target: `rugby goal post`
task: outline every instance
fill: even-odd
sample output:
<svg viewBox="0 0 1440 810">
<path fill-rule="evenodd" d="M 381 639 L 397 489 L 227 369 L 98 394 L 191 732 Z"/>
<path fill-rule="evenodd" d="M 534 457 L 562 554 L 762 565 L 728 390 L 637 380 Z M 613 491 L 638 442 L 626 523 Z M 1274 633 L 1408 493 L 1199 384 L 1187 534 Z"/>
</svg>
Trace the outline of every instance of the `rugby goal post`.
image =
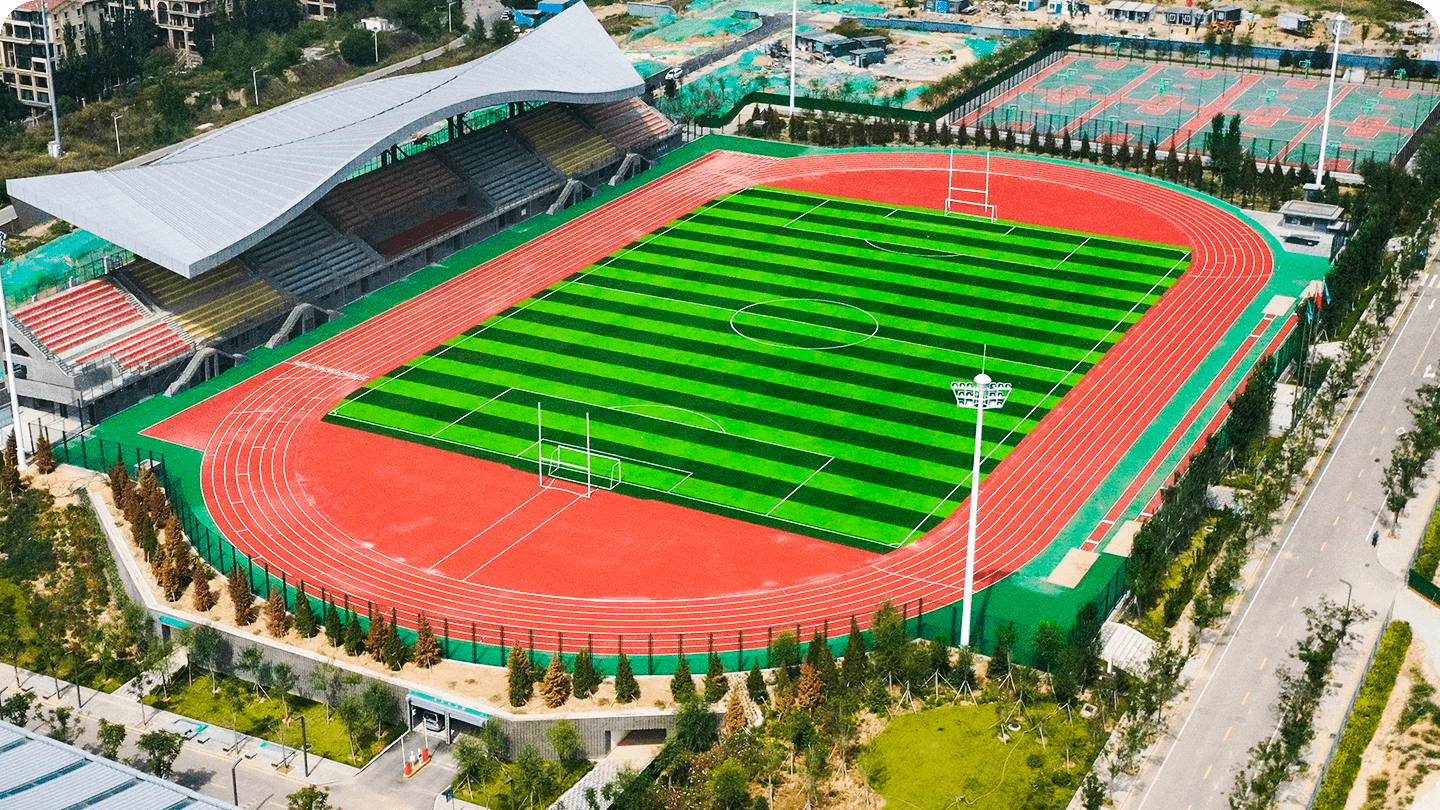
<svg viewBox="0 0 1440 810">
<path fill-rule="evenodd" d="M 594 452 L 591 447 L 590 413 L 585 414 L 585 446 L 580 446 L 545 440 L 543 432 L 543 406 L 537 402 L 537 440 L 536 449 L 539 484 L 544 489 L 557 488 L 555 481 L 564 481 L 586 486 L 582 497 L 590 497 L 597 488 L 612 492 L 622 481 L 621 458 Z"/>
<path fill-rule="evenodd" d="M 994 223 L 998 217 L 996 207 L 990 202 L 990 151 L 986 151 L 982 178 L 979 187 L 969 187 L 956 184 L 955 150 L 951 148 L 950 152 L 947 185 L 947 193 L 944 210 L 946 214 L 965 214 L 985 218 Z M 978 173 L 974 170 L 961 169 L 959 173 L 963 175 Z"/>
</svg>

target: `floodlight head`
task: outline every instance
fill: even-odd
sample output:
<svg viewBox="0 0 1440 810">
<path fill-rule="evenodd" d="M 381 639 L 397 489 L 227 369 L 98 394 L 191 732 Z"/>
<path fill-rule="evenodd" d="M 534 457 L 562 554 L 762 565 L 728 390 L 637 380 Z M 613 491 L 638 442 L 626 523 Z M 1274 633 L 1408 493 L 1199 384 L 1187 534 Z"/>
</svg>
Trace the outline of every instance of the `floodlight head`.
<svg viewBox="0 0 1440 810">
<path fill-rule="evenodd" d="M 952 381 L 952 389 L 959 407 L 987 410 L 1000 408 L 1004 406 L 1012 387 L 1010 383 L 994 383 L 986 374 L 981 374 L 976 377 L 974 382 Z"/>
</svg>

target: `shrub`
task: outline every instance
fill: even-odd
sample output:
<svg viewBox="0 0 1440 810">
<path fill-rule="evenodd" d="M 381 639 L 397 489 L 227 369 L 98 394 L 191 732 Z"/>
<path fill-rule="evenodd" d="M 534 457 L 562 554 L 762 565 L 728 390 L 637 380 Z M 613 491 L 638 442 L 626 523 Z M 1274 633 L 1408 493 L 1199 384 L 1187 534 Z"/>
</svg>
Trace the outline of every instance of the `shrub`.
<svg viewBox="0 0 1440 810">
<path fill-rule="evenodd" d="M 1359 771 L 1363 755 L 1375 733 L 1412 639 L 1412 631 L 1409 623 L 1398 621 L 1389 625 L 1383 636 L 1378 653 L 1361 689 L 1330 768 L 1325 777 L 1312 808 L 1316 810 L 1342 810 Z"/>
</svg>

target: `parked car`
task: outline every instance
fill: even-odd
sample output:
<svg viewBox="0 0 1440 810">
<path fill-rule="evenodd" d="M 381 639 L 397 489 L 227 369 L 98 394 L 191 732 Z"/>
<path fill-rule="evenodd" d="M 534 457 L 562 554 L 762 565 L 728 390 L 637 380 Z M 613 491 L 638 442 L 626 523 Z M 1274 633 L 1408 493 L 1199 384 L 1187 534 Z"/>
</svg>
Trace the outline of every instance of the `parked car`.
<svg viewBox="0 0 1440 810">
<path fill-rule="evenodd" d="M 677 81 L 682 78 L 684 72 L 681 67 L 677 66 L 671 68 L 665 73 L 664 78 L 665 81 Z"/>
</svg>

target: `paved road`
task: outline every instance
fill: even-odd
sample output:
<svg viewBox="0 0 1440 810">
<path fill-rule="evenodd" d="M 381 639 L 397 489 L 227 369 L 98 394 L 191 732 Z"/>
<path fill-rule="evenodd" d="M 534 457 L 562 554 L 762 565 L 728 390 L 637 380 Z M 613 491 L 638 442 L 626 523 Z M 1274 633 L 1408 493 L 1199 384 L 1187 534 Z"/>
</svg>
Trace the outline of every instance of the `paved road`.
<svg viewBox="0 0 1440 810">
<path fill-rule="evenodd" d="M 1403 400 L 1425 381 L 1428 364 L 1440 365 L 1440 288 L 1422 286 L 1382 358 L 1372 381 L 1295 513 L 1278 534 L 1280 547 L 1272 552 L 1246 602 L 1239 606 L 1229 634 L 1197 670 L 1188 702 L 1181 706 L 1174 745 L 1163 763 L 1145 769 L 1123 807 L 1153 810 L 1219 810 L 1225 807 L 1234 772 L 1248 761 L 1248 748 L 1275 731 L 1274 703 L 1279 689 L 1275 672 L 1306 632 L 1303 608 L 1317 604 L 1322 595 L 1342 603 L 1349 595 L 1344 579 L 1353 584 L 1353 600 L 1378 614 L 1360 629 L 1368 651 L 1397 592 L 1403 587 L 1402 575 L 1414 538 L 1393 538 L 1383 510 L 1381 472 L 1396 441 L 1396 428 L 1411 424 Z M 1317 748 L 1326 750 L 1341 719 L 1339 710 L 1330 710 L 1317 719 Z M 1351 651 L 1336 666 L 1357 670 L 1363 654 Z M 1381 549 L 1371 548 L 1370 537 L 1376 529 L 1382 532 Z"/>
</svg>

